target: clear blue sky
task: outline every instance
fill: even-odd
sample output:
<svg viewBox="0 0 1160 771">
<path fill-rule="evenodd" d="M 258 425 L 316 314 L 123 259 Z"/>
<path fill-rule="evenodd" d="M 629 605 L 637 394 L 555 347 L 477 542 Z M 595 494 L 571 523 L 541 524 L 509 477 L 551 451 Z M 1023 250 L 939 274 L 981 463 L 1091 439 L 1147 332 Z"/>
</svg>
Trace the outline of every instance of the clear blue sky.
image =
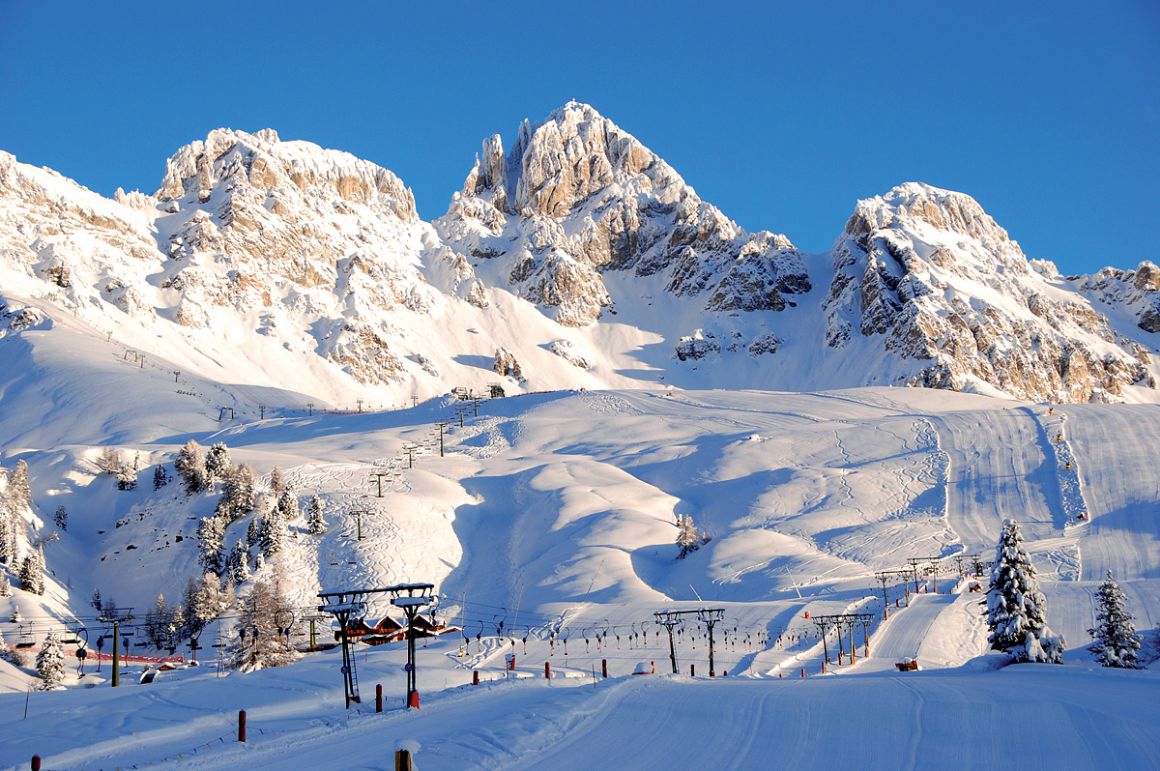
<svg viewBox="0 0 1160 771">
<path fill-rule="evenodd" d="M 541 119 L 571 97 L 590 103 L 669 161 L 707 199 L 745 227 L 783 232 L 806 250 L 825 250 L 840 231 L 856 199 L 884 192 L 901 181 L 918 180 L 970 193 L 1020 242 L 1029 256 L 1054 259 L 1066 273 L 1160 258 L 1160 6 L 1153 0 L 1019 4 L 1003 2 L 648 2 L 507 3 L 297 2 L 104 3 L 0 0 L 0 146 L 26 162 L 50 166 L 98 191 L 157 188 L 169 153 L 215 127 L 276 128 L 282 135 L 349 151 L 392 169 L 414 190 L 424 218 L 442 215 L 485 136 L 498 132 L 509 142 L 521 118 Z"/>
</svg>

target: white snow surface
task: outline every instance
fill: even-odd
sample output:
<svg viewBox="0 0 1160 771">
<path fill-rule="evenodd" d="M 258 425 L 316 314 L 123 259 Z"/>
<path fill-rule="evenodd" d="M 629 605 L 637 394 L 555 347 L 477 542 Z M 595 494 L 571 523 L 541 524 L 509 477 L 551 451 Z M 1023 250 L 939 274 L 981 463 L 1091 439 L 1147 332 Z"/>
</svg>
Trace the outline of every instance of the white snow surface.
<svg viewBox="0 0 1160 771">
<path fill-rule="evenodd" d="M 174 482 L 154 493 L 150 473 L 188 439 L 227 442 L 233 458 L 267 475 L 276 464 L 299 497 L 321 496 L 329 533 L 313 538 L 298 520 L 284 552 L 265 566 L 299 610 L 293 635 L 301 643 L 321 588 L 433 583 L 440 619 L 465 629 L 419 648 L 420 712 L 402 712 L 402 645 L 355 649 L 363 703 L 343 711 L 336 651 L 310 654 L 289 667 L 250 674 L 218 673 L 210 649 L 201 668 L 162 673 L 151 685 L 137 685 L 137 662 L 116 691 L 89 665 L 64 693 L 28 693 L 30 717 L 22 721 L 26 676 L 5 663 L 0 670 L 0 702 L 13 730 L 0 752 L 0 762 L 17 766 L 39 752 L 49 768 L 139 765 L 380 767 L 397 740 L 418 740 L 420 766 L 581 767 L 611 749 L 648 768 L 678 762 L 664 753 L 699 726 L 711 726 L 714 742 L 681 752 L 683 761 L 746 767 L 771 756 L 805 768 L 832 762 L 805 750 L 821 737 L 869 767 L 927 766 L 951 745 L 966 767 L 1010 752 L 999 728 L 1017 711 L 1049 761 L 1080 767 L 1156 765 L 1154 672 L 1098 672 L 1086 650 L 1092 593 L 1107 568 L 1114 569 L 1143 631 L 1160 621 L 1157 479 L 1150 458 L 1160 414 L 1144 405 L 1074 405 L 1064 408 L 1067 441 L 1091 521 L 1076 527 L 1050 429 L 1061 409 L 936 390 L 876 388 L 810 393 L 746 391 L 569 391 L 488 400 L 475 407 L 442 398 L 402 410 L 341 414 L 284 410 L 219 422 L 212 406 L 237 388 L 136 365 L 64 323 L 50 331 L 76 346 L 44 346 L 49 331 L 32 330 L 0 342 L 14 363 L 0 375 L 5 411 L 0 427 L 4 467 L 27 460 L 40 523 L 61 503 L 70 511 L 69 529 L 45 548 L 52 579 L 44 599 L 18 591 L 0 602 L 0 628 L 9 644 L 37 640 L 52 626 L 103 628 L 85 603 L 93 587 L 140 615 L 160 590 L 173 601 L 196 568 L 195 517 L 211 512 L 216 495 L 187 497 Z M 1020 519 L 1049 600 L 1048 621 L 1068 639 L 1065 666 L 999 668 L 1004 657 L 987 653 L 978 599 L 954 574 L 955 554 L 990 556 L 1003 520 Z M 654 612 L 707 606 L 725 610 L 716 638 L 716 679 L 708 680 L 704 627 L 688 619 L 676 639 L 680 677 L 628 675 L 640 660 L 669 671 L 667 644 Z M 867 659 L 858 629 L 856 657 L 821 677 L 822 649 L 810 616 L 850 611 L 873 614 Z M 890 619 L 884 622 L 876 570 L 901 568 L 908 557 L 943 557 L 937 595 L 930 579 L 906 608 L 899 584 L 888 585 Z M 138 490 L 120 493 L 91 463 L 109 440 L 142 460 Z M 677 514 L 689 515 L 713 539 L 681 561 L 674 543 Z M 249 710 L 251 741 L 242 747 L 230 739 L 238 708 Z M 390 715 L 373 713 L 373 683 L 385 685 Z M 232 634 L 229 618 L 204 634 L 203 643 Z M 918 658 L 922 673 L 897 673 L 896 660 Z M 360 542 L 348 510 L 367 508 Z M 385 597 L 371 603 L 368 619 L 391 612 Z M 244 519 L 226 531 L 227 545 L 244 533 Z M 516 654 L 516 672 L 504 673 L 506 653 Z M 386 473 L 380 499 L 370 473 Z M 440 457 L 437 421 L 447 423 Z M 485 685 L 468 687 L 474 668 Z M 417 446 L 412 468 L 403 447 Z M 602 658 L 613 678 L 598 678 Z"/>
</svg>

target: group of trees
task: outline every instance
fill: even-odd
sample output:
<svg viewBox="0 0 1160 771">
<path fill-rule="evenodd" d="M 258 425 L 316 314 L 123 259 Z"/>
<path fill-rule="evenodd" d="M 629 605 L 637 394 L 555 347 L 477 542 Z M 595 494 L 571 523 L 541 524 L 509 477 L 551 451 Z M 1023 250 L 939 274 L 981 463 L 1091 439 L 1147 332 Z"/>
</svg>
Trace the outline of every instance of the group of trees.
<svg viewBox="0 0 1160 771">
<path fill-rule="evenodd" d="M 1001 533 L 991 573 L 987 601 L 988 640 L 993 649 L 1010 653 L 1016 661 L 1061 663 L 1064 650 L 1064 639 L 1052 631 L 1046 621 L 1046 600 L 1039 588 L 1035 569 L 1025 548 L 1018 524 L 1012 520 L 1006 520 Z M 1125 595 L 1109 570 L 1096 596 L 1096 626 L 1088 630 L 1094 641 L 1089 649 L 1101 664 L 1108 667 L 1137 668 L 1139 664 L 1140 639 L 1135 630 L 1132 617 L 1127 610 Z"/>
<path fill-rule="evenodd" d="M 175 467 L 188 493 L 209 491 L 221 482 L 221 496 L 212 515 L 201 519 L 197 531 L 201 566 L 207 571 L 228 578 L 237 584 L 245 582 L 261 569 L 265 561 L 282 551 L 291 523 L 302 517 L 298 498 L 288 486 L 280 469 L 275 467 L 271 473 L 267 494 L 260 496 L 258 479 L 251 466 L 232 464 L 225 444 L 216 444 L 207 452 L 191 439 L 179 452 Z M 310 503 L 307 520 L 308 532 L 320 535 L 326 531 L 321 502 L 316 495 Z M 227 545 L 227 531 L 231 524 L 250 516 L 244 537 L 235 538 L 232 545 Z"/>
<path fill-rule="evenodd" d="M 682 559 L 692 552 L 697 550 L 703 545 L 709 542 L 712 538 L 707 534 L 698 530 L 691 515 L 677 515 L 677 532 L 676 544 L 679 548 L 678 558 Z"/>
<path fill-rule="evenodd" d="M 124 491 L 130 491 L 135 489 L 137 485 L 137 475 L 140 468 L 140 454 L 135 452 L 132 461 L 126 461 L 118 449 L 106 446 L 96 462 L 97 466 L 103 473 L 117 477 L 117 489 Z"/>
<path fill-rule="evenodd" d="M 10 566 L 17 565 L 28 542 L 27 535 L 27 523 L 24 515 L 31 508 L 31 495 L 27 464 L 20 459 L 10 474 L 0 468 L 0 562 Z"/>
</svg>

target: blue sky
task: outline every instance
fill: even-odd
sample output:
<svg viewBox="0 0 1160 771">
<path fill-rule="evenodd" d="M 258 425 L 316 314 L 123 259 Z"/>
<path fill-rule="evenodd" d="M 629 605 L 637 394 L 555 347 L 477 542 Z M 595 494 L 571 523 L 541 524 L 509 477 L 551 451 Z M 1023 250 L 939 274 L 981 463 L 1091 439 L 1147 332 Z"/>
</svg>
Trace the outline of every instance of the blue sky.
<svg viewBox="0 0 1160 771">
<path fill-rule="evenodd" d="M 1017 4 L 996 2 L 654 3 L 487 3 L 297 2 L 107 3 L 0 0 L 0 146 L 26 162 L 50 166 L 98 191 L 157 188 L 169 153 L 216 127 L 276 128 L 284 139 L 305 139 L 354 153 L 392 169 L 412 187 L 425 219 L 444 213 L 451 193 L 461 185 L 483 137 L 499 132 L 509 141 L 522 117 L 538 120 L 572 97 L 590 103 L 670 162 L 707 199 L 747 228 L 782 231 L 804 249 L 825 250 L 841 230 L 857 199 L 884 192 L 897 183 L 916 179 L 972 194 L 1020 242 L 1029 256 L 1054 259 L 1066 273 L 1160 259 L 1160 151 L 1160 6 L 1151 0 Z"/>
</svg>

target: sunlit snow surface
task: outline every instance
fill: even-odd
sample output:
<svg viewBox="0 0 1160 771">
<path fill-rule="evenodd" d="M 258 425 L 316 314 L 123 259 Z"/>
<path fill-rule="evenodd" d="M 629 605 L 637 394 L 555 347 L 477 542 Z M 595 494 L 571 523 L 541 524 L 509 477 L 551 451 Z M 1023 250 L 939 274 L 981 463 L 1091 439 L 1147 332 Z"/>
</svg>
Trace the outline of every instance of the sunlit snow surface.
<svg viewBox="0 0 1160 771">
<path fill-rule="evenodd" d="M 356 654 L 364 703 L 344 711 L 336 652 L 313 654 L 285 669 L 219 676 L 213 665 L 161 675 L 152 686 L 136 685 L 137 664 L 118 691 L 92 671 L 64 693 L 32 693 L 24 721 L 24 675 L 0 663 L 0 710 L 6 723 L 0 761 L 17 767 L 39 752 L 50 769 L 157 763 L 206 767 L 388 767 L 397 740 L 417 739 L 421 767 L 584 767 L 612 755 L 631 767 L 915 767 L 988 765 L 1035 747 L 1034 765 L 1158 767 L 1156 673 L 1099 671 L 1085 651 L 1094 585 L 1109 568 L 1120 578 L 1142 631 L 1160 622 L 1160 543 L 1154 451 L 1160 412 L 1152 406 L 1100 405 L 1055 408 L 939 391 L 871 388 L 818 393 L 691 391 L 557 392 L 469 404 L 462 429 L 451 401 L 429 401 L 409 410 L 343 415 L 272 409 L 265 420 L 217 420 L 217 406 L 250 399 L 238 388 L 198 382 L 188 386 L 82 346 L 40 346 L 9 340 L 0 436 L 4 467 L 27 459 L 42 521 L 61 503 L 70 511 L 69 531 L 46 551 L 54 576 L 43 604 L 21 592 L 0 602 L 5 622 L 16 604 L 27 621 L 92 616 L 86 601 L 94 586 L 123 606 L 145 609 L 160 590 L 173 600 L 196 567 L 196 517 L 212 512 L 216 496 L 186 497 L 174 483 L 154 493 L 150 473 L 188 439 L 229 444 L 234 462 L 252 463 L 262 475 L 278 465 L 302 500 L 321 495 L 330 532 L 313 538 L 299 521 L 283 555 L 264 568 L 304 610 L 322 587 L 434 582 L 443 618 L 467 629 L 419 650 L 420 713 L 402 714 L 405 656 L 397 644 Z M 1068 641 L 1066 665 L 997 668 L 1003 657 L 987 654 L 976 593 L 953 594 L 955 554 L 990 554 L 1004 517 L 1020 520 L 1050 601 L 1048 620 Z M 690 620 L 676 643 L 681 678 L 626 677 L 641 660 L 668 672 L 668 646 L 652 613 L 702 605 L 725 609 L 717 640 L 715 681 L 687 678 L 690 663 L 702 677 L 709 669 L 702 627 Z M 849 611 L 872 613 L 869 659 L 857 631 L 858 660 L 820 676 L 822 653 L 810 616 Z M 898 584 L 889 584 L 891 620 L 884 622 L 876 572 L 928 555 L 944 557 L 940 594 L 922 593 L 905 609 Z M 125 494 L 91 468 L 100 444 L 141 452 L 141 486 Z M 674 544 L 676 515 L 688 514 L 713 540 L 681 561 Z M 230 740 L 239 707 L 249 710 L 251 741 L 243 747 Z M 373 715 L 374 683 L 384 684 L 390 715 Z M 901 674 L 893 663 L 917 656 L 925 671 Z M 517 675 L 502 683 L 508 652 L 517 653 Z M 356 541 L 351 508 L 369 508 Z M 445 457 L 440 457 L 436 421 L 446 421 Z M 227 531 L 226 545 L 244 535 L 245 519 Z M 21 639 L 18 626 L 1 623 L 9 644 Z M 386 471 L 382 499 L 370 475 Z M 285 393 L 268 392 L 269 404 L 290 403 Z M 403 447 L 418 445 L 413 469 Z M 603 658 L 613 678 L 596 679 Z M 468 687 L 475 667 L 485 685 Z"/>
</svg>

